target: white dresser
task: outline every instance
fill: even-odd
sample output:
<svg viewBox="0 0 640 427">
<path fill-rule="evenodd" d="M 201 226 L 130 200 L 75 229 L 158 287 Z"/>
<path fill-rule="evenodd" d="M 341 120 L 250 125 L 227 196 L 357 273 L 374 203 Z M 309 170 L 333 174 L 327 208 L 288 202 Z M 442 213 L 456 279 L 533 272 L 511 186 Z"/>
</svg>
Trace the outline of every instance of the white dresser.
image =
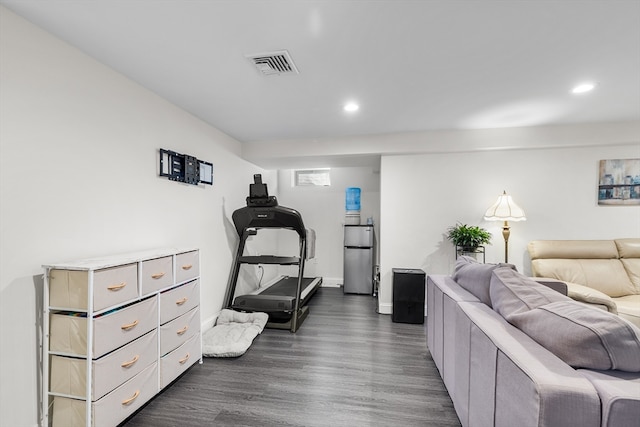
<svg viewBox="0 0 640 427">
<path fill-rule="evenodd" d="M 80 426 L 93 427 L 113 427 L 120 423 L 197 361 L 202 361 L 199 268 L 199 251 L 195 249 L 162 249 L 114 256 L 45 265 L 43 368 L 43 426 L 66 427 Z"/>
</svg>

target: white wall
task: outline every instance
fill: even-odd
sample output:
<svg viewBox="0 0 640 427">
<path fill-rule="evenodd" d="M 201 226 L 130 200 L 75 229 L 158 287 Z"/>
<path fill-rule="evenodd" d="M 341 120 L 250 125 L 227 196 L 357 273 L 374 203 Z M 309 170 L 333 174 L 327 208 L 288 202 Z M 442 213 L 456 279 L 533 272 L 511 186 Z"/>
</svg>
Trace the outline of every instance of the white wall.
<svg viewBox="0 0 640 427">
<path fill-rule="evenodd" d="M 509 242 L 509 261 L 525 274 L 530 274 L 530 261 L 525 247 L 529 241 L 539 239 L 608 239 L 622 237 L 640 237 L 640 206 L 597 206 L 597 192 L 599 159 L 640 158 L 640 137 L 638 143 L 627 145 L 605 145 L 597 147 L 494 151 L 466 153 L 390 156 L 382 157 L 381 174 L 381 273 L 380 312 L 391 313 L 392 267 L 422 268 L 427 274 L 447 274 L 452 271 L 455 261 L 454 248 L 445 236 L 447 228 L 458 221 L 487 228 L 493 235 L 493 245 L 487 246 L 486 262 L 504 262 L 504 242 L 501 232 L 502 223 L 483 221 L 483 214 L 504 189 L 527 214 L 527 221 L 511 223 L 511 236 Z"/>
<path fill-rule="evenodd" d="M 378 168 L 366 167 L 331 168 L 331 186 L 325 187 L 292 187 L 292 170 L 279 170 L 278 175 L 278 198 L 279 204 L 296 209 L 301 213 L 306 227 L 314 229 L 316 233 L 316 258 L 308 262 L 305 270 L 306 276 L 311 277 L 319 276 L 323 278 L 323 284 L 328 285 L 343 284 L 343 226 L 345 222 L 345 191 L 347 187 L 361 187 L 361 222 L 364 223 L 368 217 L 373 217 L 377 232 L 380 215 L 380 176 Z"/>
<path fill-rule="evenodd" d="M 192 246 L 201 248 L 202 306 L 203 319 L 211 319 L 221 308 L 233 253 L 234 230 L 224 215 L 243 205 L 253 175 L 261 170 L 239 158 L 239 143 L 23 20 L 4 8 L 0 8 L 0 133 L 0 224 L 1 228 L 0 251 L 0 426 L 35 426 L 39 413 L 38 341 L 41 318 L 42 264 L 158 247 Z M 172 149 L 214 163 L 214 187 L 179 184 L 157 176 L 158 148 Z M 275 186 L 275 173 L 266 173 L 266 181 Z"/>
</svg>

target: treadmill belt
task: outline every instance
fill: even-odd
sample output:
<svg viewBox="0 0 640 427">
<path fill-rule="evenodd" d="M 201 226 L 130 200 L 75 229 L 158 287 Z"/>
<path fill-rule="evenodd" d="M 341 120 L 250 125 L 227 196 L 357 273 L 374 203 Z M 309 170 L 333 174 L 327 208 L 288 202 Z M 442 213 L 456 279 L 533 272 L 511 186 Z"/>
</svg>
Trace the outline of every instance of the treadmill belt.
<svg viewBox="0 0 640 427">
<path fill-rule="evenodd" d="M 247 311 L 263 311 L 269 313 L 270 317 L 290 316 L 295 307 L 297 284 L 298 277 L 282 276 L 277 282 L 266 288 L 257 294 L 249 294 L 237 296 L 231 308 Z M 322 282 L 320 278 L 302 278 L 302 287 L 301 291 L 304 295 L 300 300 L 300 307 L 302 307 L 313 295 Z"/>
<path fill-rule="evenodd" d="M 298 277 L 283 277 L 280 281 L 261 292 L 260 295 L 288 296 L 295 296 L 296 294 Z M 316 278 L 303 278 L 302 283 L 301 290 L 303 290 Z"/>
</svg>

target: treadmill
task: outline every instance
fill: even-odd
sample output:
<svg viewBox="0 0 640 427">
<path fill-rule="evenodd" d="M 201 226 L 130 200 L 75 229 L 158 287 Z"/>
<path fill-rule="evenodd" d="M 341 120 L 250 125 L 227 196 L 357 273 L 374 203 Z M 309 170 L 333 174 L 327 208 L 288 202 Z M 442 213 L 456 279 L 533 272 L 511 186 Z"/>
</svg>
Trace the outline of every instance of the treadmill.
<svg viewBox="0 0 640 427">
<path fill-rule="evenodd" d="M 303 278 L 305 261 L 313 251 L 308 249 L 308 239 L 314 241 L 314 234 L 312 230 L 307 230 L 298 211 L 278 205 L 276 196 L 270 196 L 260 174 L 255 174 L 254 183 L 250 185 L 250 195 L 246 198 L 247 206 L 236 210 L 232 215 L 233 223 L 240 238 L 225 299 L 226 307 L 239 311 L 256 312 L 266 312 L 269 316 L 269 321 L 266 326 L 271 328 L 288 329 L 292 332 L 296 332 L 308 314 L 309 310 L 307 304 L 322 282 L 322 278 Z M 243 254 L 248 237 L 257 235 L 262 228 L 278 228 L 295 230 L 299 237 L 299 257 L 288 257 L 271 255 L 249 256 Z M 298 276 L 282 276 L 246 295 L 235 296 L 235 292 L 240 268 L 244 264 L 270 264 L 298 266 Z"/>
</svg>

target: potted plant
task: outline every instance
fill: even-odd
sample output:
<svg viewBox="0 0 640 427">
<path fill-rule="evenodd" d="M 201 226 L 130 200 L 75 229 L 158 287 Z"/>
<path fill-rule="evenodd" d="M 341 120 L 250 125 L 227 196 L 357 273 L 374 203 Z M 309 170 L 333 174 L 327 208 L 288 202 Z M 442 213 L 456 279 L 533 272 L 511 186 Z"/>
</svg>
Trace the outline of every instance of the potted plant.
<svg viewBox="0 0 640 427">
<path fill-rule="evenodd" d="M 448 228 L 447 237 L 458 248 L 465 252 L 475 252 L 481 245 L 490 244 L 492 236 L 487 230 L 478 226 L 471 226 L 458 222 L 456 225 Z"/>
</svg>

